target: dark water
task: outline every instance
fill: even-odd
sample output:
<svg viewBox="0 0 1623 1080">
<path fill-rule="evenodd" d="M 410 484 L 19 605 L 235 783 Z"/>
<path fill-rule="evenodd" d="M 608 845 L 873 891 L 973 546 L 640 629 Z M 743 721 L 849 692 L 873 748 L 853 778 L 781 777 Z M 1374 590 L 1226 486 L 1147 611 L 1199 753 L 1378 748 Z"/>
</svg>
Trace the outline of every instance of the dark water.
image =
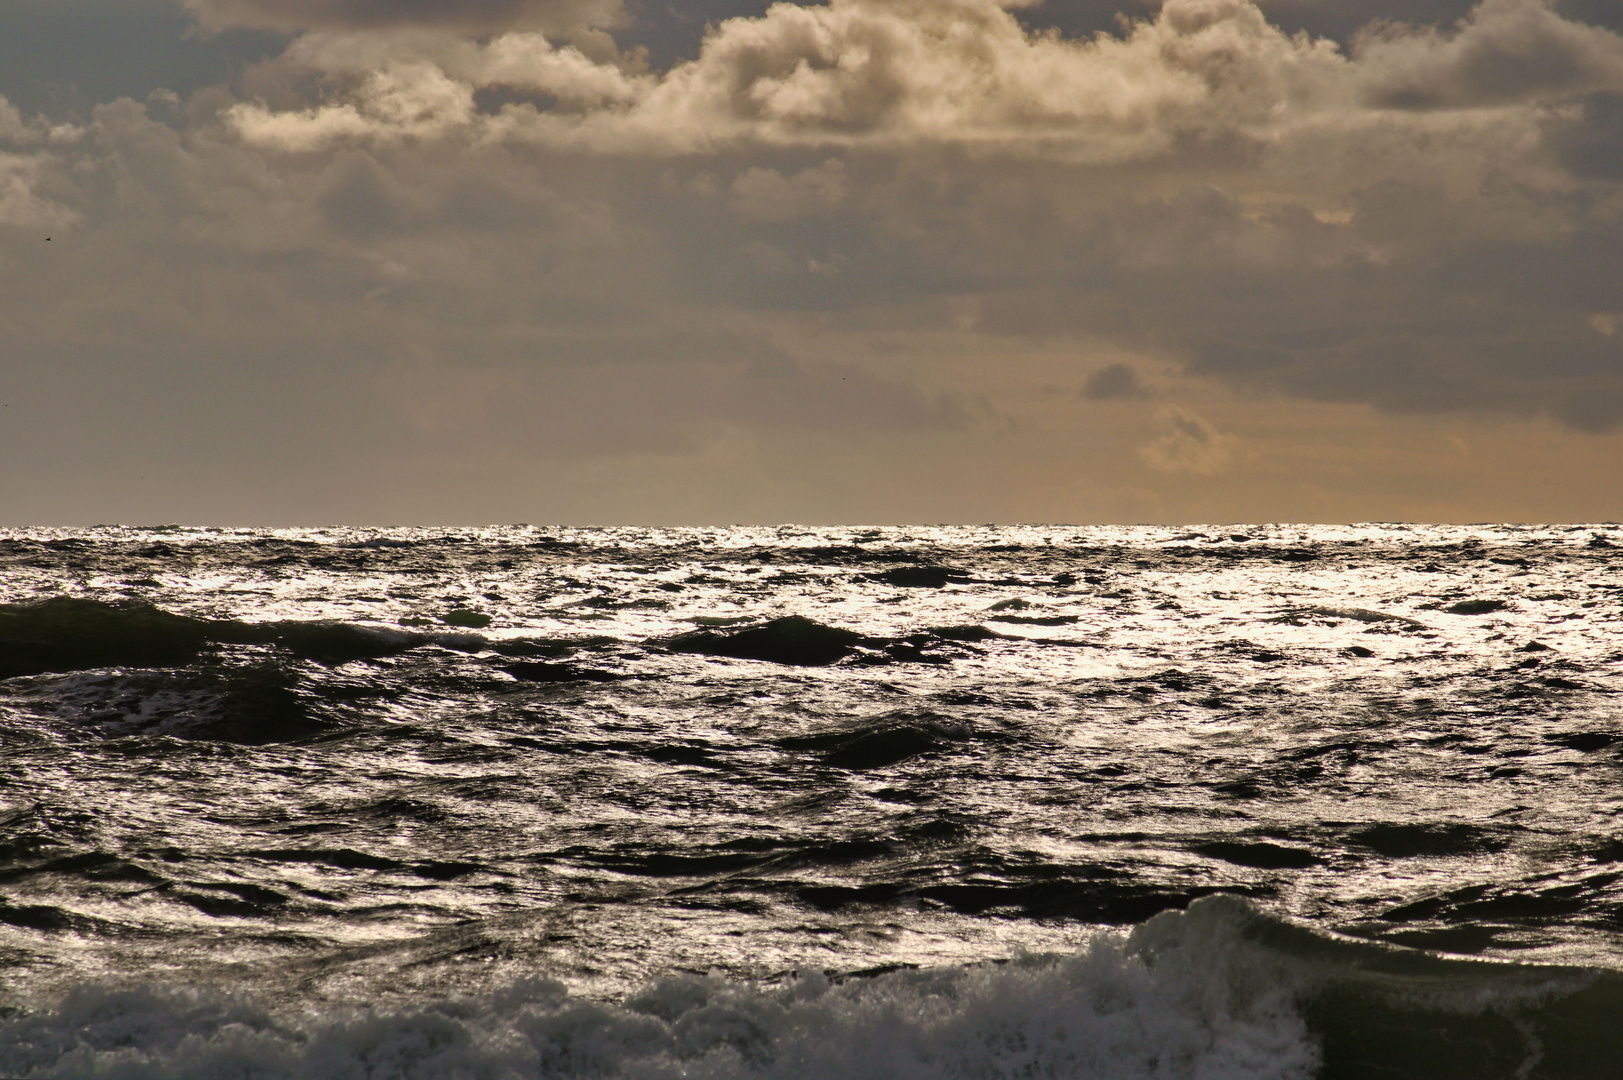
<svg viewBox="0 0 1623 1080">
<path fill-rule="evenodd" d="M 516 527 L 484 530 L 11 530 L 0 545 L 0 1074 L 36 1077 L 1614 1077 L 1623 1074 L 1623 664 L 1623 529 L 1613 526 L 569 530 Z"/>
</svg>

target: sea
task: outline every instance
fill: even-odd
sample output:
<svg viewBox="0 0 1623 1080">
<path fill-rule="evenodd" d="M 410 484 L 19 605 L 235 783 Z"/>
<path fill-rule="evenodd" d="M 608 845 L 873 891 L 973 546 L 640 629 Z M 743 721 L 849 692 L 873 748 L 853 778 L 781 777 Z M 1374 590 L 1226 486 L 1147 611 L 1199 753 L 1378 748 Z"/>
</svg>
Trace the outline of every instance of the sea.
<svg viewBox="0 0 1623 1080">
<path fill-rule="evenodd" d="M 1621 1077 L 1623 1057 L 1623 526 L 1568 525 L 1179 526 L 233 529 L 170 526 L 0 530 L 0 1076 L 108 1080 L 511 1080 L 521 1078 L 1291 1080 Z"/>
</svg>

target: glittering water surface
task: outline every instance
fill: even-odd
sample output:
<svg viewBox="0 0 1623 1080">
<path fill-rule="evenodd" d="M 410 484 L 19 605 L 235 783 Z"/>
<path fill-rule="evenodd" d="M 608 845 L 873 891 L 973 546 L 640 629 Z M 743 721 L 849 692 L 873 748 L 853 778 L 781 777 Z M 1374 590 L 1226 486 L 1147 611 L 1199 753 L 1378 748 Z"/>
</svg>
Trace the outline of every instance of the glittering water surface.
<svg viewBox="0 0 1623 1080">
<path fill-rule="evenodd" d="M 1615 696 L 1623 686 L 1623 529 L 1611 526 L 1370 527 L 1083 528 L 286 530 L 106 529 L 0 531 L 0 953 L 6 998 L 19 1015 L 90 984 L 234 986 L 263 1003 L 402 1005 L 549 977 L 583 999 L 613 1001 L 683 971 L 754 985 L 808 972 L 969 971 L 979 961 L 1100 948 L 1101 927 L 1130 926 L 1220 892 L 1297 926 L 1436 951 L 1623 968 L 1623 724 Z"/>
</svg>

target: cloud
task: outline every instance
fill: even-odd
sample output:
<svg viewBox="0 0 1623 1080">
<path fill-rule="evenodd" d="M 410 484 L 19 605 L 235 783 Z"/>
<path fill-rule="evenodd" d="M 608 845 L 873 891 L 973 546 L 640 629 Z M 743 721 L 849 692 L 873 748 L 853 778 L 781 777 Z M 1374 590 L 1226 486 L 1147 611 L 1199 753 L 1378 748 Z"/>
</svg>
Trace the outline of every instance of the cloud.
<svg viewBox="0 0 1623 1080">
<path fill-rule="evenodd" d="M 1125 40 L 1104 36 L 1083 42 L 1027 33 L 1011 13 L 990 0 L 837 0 L 827 8 L 777 4 L 758 19 L 728 19 L 706 38 L 699 57 L 656 78 L 625 84 L 610 108 L 579 115 L 510 106 L 495 117 L 455 116 L 471 137 L 637 152 L 689 153 L 740 142 L 813 146 L 963 144 L 994 152 L 1114 163 L 1164 154 L 1181 138 L 1236 133 L 1265 134 L 1298 112 L 1349 94 L 1348 64 L 1331 42 L 1286 37 L 1245 0 L 1170 0 L 1157 19 L 1137 24 Z M 278 118 L 254 106 L 239 107 L 232 116 L 244 136 L 264 144 L 307 147 L 322 139 L 362 134 L 354 116 L 369 116 L 374 137 L 418 133 L 386 107 L 393 96 L 422 96 L 395 77 L 382 98 L 376 85 L 362 87 L 354 101 Z M 550 60 L 553 47 L 537 35 L 497 37 L 476 59 L 448 63 L 472 89 L 504 80 Z M 610 71 L 576 66 L 553 77 L 551 92 L 580 99 L 579 85 L 616 79 Z M 299 58 L 327 72 L 339 67 L 332 49 L 300 45 Z M 431 85 L 443 75 L 420 66 L 404 70 Z"/>
<path fill-rule="evenodd" d="M 366 76 L 350 102 L 295 112 L 271 113 L 253 106 L 238 105 L 231 107 L 245 133 L 255 141 L 291 151 L 307 151 L 352 141 L 393 142 L 445 136 L 465 127 L 475 115 L 473 88 L 446 75 L 439 67 L 421 62 L 391 60 Z"/>
<path fill-rule="evenodd" d="M 1140 449 L 1140 455 L 1151 468 L 1164 473 L 1182 473 L 1205 476 L 1220 472 L 1231 463 L 1235 440 L 1219 431 L 1206 419 L 1178 405 L 1167 405 L 1158 411 L 1157 420 L 1164 433 Z"/>
<path fill-rule="evenodd" d="M 1260 153 L 1344 138 L 1481 138 L 1505 119 L 1454 117 L 1440 125 L 1383 114 L 1386 109 L 1472 109 L 1494 104 L 1526 107 L 1584 93 L 1623 91 L 1623 41 L 1609 31 L 1565 21 L 1536 0 L 1488 0 L 1451 33 L 1394 24 L 1361 37 L 1350 59 L 1332 41 L 1283 34 L 1250 0 L 1167 0 L 1157 17 L 1134 24 L 1125 36 L 1074 40 L 1028 33 L 1011 13 L 990 0 L 836 0 L 828 7 L 773 6 L 760 19 L 728 19 L 706 39 L 699 57 L 658 77 L 629 77 L 617 56 L 592 61 L 576 49 L 557 49 L 540 34 L 506 34 L 482 46 L 434 47 L 425 39 L 371 39 L 371 47 L 355 38 L 314 36 L 297 43 L 289 57 L 326 73 L 372 69 L 351 100 L 279 115 L 246 103 L 231 113 L 243 135 L 264 145 L 303 149 L 334 139 L 442 136 L 587 147 L 614 152 L 688 154 L 743 143 L 816 147 L 957 144 L 985 153 L 1107 164 L 1171 157 L 1183 147 L 1229 143 Z M 497 84 L 532 89 L 557 99 L 566 110 L 511 104 L 492 116 L 467 108 L 475 90 Z"/>
<path fill-rule="evenodd" d="M 24 122 L 19 110 L 4 98 L 0 96 L 0 140 L 13 143 L 31 140 L 32 132 Z"/>
<path fill-rule="evenodd" d="M 71 209 L 42 196 L 36 190 L 46 164 L 37 157 L 0 153 L 0 226 L 36 231 L 59 231 L 78 223 L 79 215 Z"/>
<path fill-rule="evenodd" d="M 1566 20 L 1548 5 L 1524 0 L 1485 0 L 1451 33 L 1434 28 L 1389 24 L 1369 29 L 1354 43 L 1364 94 L 1374 105 L 1399 108 L 1459 108 L 1574 95 L 1623 87 L 1623 52 L 1614 33 Z"/>
<path fill-rule="evenodd" d="M 1139 379 L 1135 371 L 1124 364 L 1118 362 L 1110 364 L 1091 373 L 1084 383 L 1081 393 L 1086 398 L 1099 401 L 1109 401 L 1126 400 L 1147 397 L 1149 392 Z"/>
<path fill-rule="evenodd" d="M 754 166 L 740 174 L 732 183 L 730 192 L 733 209 L 742 217 L 750 221 L 786 223 L 810 216 L 819 216 L 837 208 L 849 196 L 850 182 L 843 162 L 836 158 L 831 158 L 816 166 L 802 170 L 789 177 L 773 169 Z"/>
<path fill-rule="evenodd" d="M 48 147 L 53 143 L 58 145 L 71 144 L 82 134 L 70 125 L 52 126 L 38 118 L 26 123 L 20 112 L 5 97 L 0 97 L 0 228 L 12 228 L 29 232 L 58 231 L 72 227 L 80 221 L 79 212 L 51 195 L 71 190 L 71 184 L 60 174 L 59 159 Z"/>
</svg>

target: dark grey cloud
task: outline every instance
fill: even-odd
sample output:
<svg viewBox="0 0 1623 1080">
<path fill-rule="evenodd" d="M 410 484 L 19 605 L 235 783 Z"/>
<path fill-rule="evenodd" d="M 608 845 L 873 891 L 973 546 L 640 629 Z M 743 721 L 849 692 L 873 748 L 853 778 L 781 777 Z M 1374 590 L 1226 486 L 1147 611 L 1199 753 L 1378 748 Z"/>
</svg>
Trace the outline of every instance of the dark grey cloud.
<svg viewBox="0 0 1623 1080">
<path fill-rule="evenodd" d="M 1389 184 L 1363 194 L 1346 229 L 1365 250 L 1394 252 L 1385 263 L 1356 260 L 1283 274 L 1235 266 L 1230 288 L 1217 292 L 1173 272 L 1156 274 L 1160 289 L 1182 312 L 1191 371 L 1241 386 L 1324 400 L 1365 403 L 1396 412 L 1415 414 L 1473 410 L 1527 415 L 1541 413 L 1585 430 L 1610 430 L 1623 424 L 1623 344 L 1610 314 L 1620 306 L 1614 284 L 1623 274 L 1623 229 L 1586 221 L 1581 213 L 1566 214 L 1564 235 L 1486 236 L 1459 219 L 1463 210 L 1438 192 Z"/>
<path fill-rule="evenodd" d="M 1082 387 L 1081 393 L 1086 398 L 1098 401 L 1118 401 L 1146 398 L 1150 394 L 1135 372 L 1123 363 L 1117 362 L 1108 365 L 1089 374 Z"/>
<path fill-rule="evenodd" d="M 404 215 L 400 197 L 393 189 L 393 180 L 371 156 L 359 150 L 337 156 L 327 170 L 316 203 L 322 216 L 335 231 L 344 236 L 360 239 L 376 238 L 398 230 Z"/>
</svg>

